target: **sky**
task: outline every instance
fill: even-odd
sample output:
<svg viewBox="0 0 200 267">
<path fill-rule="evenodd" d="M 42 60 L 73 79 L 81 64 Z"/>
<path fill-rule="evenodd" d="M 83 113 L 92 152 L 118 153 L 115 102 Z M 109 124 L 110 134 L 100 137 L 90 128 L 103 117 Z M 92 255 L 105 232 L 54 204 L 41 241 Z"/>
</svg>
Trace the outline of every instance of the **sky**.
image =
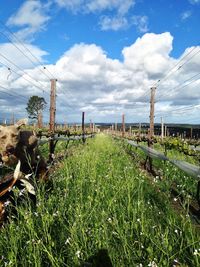
<svg viewBox="0 0 200 267">
<path fill-rule="evenodd" d="M 190 123 L 200 123 L 199 115 L 200 107 L 200 0 L 66 0 L 1 0 L 0 5 L 0 119 L 11 119 L 13 112 L 16 118 L 27 117 L 26 108 L 29 97 L 36 95 L 46 98 L 47 106 L 44 112 L 44 120 L 48 121 L 49 117 L 50 79 L 57 78 L 56 122 L 81 122 L 81 112 L 86 112 L 86 121 L 103 122 L 120 122 L 123 112 L 127 122 L 149 122 L 149 112 L 150 88 L 156 85 L 155 121 L 160 122 L 161 115 L 165 122 Z"/>
</svg>

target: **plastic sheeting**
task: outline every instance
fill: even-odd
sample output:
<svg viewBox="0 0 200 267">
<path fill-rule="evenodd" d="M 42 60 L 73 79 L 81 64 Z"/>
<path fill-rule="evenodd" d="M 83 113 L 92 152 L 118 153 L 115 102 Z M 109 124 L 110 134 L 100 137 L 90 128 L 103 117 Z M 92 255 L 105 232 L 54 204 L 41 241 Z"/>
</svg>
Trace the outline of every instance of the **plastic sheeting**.
<svg viewBox="0 0 200 267">
<path fill-rule="evenodd" d="M 188 163 L 184 161 L 176 160 L 169 160 L 170 162 L 183 171 L 192 176 L 198 178 L 199 181 L 200 178 L 200 168 L 192 164 Z"/>
<path fill-rule="evenodd" d="M 168 160 L 168 159 L 164 154 L 153 149 L 152 148 L 139 145 L 139 149 L 140 147 L 149 157 L 162 160 Z"/>
<path fill-rule="evenodd" d="M 200 167 L 197 166 L 184 161 L 172 159 L 167 158 L 164 154 L 153 149 L 145 146 L 138 145 L 134 142 L 132 141 L 128 141 L 129 144 L 139 148 L 146 154 L 150 157 L 155 159 L 166 160 L 167 160 L 174 165 L 189 175 L 194 177 L 198 180 L 200 180 Z"/>
<path fill-rule="evenodd" d="M 129 140 L 127 140 L 128 144 L 133 145 L 135 147 L 139 147 L 139 145 L 133 141 Z"/>
</svg>

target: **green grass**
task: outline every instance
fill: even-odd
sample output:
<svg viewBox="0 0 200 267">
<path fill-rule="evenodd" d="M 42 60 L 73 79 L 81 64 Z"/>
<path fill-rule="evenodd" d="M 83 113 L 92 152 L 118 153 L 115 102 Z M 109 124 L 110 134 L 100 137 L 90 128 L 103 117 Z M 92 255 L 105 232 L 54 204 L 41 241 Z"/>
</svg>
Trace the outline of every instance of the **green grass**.
<svg viewBox="0 0 200 267">
<path fill-rule="evenodd" d="M 167 161 L 166 162 L 161 160 L 153 159 L 153 168 L 157 171 L 159 175 L 162 179 L 162 181 L 161 182 L 158 178 L 156 181 L 159 185 L 165 192 L 169 191 L 172 186 L 176 186 L 178 192 L 183 195 L 186 199 L 190 198 L 191 194 L 194 198 L 196 197 L 197 187 L 198 180 L 193 177 L 189 175 L 188 175 L 177 167 Z M 167 151 L 167 157 L 170 159 L 174 159 L 184 161 L 193 164 L 197 166 L 199 165 L 198 160 L 196 157 L 192 157 L 176 150 L 177 149 L 172 149 Z M 140 162 L 145 160 L 146 158 L 146 154 L 142 151 L 129 146 L 129 150 L 130 149 L 137 155 L 136 159 Z M 155 143 L 157 144 L 154 144 L 154 149 L 163 153 L 164 153 L 164 148 L 159 143 Z M 141 145 L 147 146 L 146 142 Z"/>
<path fill-rule="evenodd" d="M 105 267 L 109 266 L 110 260 L 114 267 L 141 266 L 172 266 L 175 259 L 185 266 L 200 266 L 199 254 L 200 242 L 199 236 L 193 227 L 188 216 L 179 216 L 173 210 L 167 197 L 161 193 L 137 167 L 137 165 L 120 144 L 114 141 L 109 136 L 99 135 L 94 139 L 89 140 L 87 144 L 72 148 L 72 155 L 66 159 L 52 177 L 52 183 L 50 188 L 43 184 L 38 185 L 37 194 L 37 207 L 27 201 L 17 207 L 17 214 L 10 216 L 10 222 L 1 229 L 0 242 L 0 266 L 96 266 L 97 261 L 102 259 L 102 254 L 104 254 Z"/>
</svg>

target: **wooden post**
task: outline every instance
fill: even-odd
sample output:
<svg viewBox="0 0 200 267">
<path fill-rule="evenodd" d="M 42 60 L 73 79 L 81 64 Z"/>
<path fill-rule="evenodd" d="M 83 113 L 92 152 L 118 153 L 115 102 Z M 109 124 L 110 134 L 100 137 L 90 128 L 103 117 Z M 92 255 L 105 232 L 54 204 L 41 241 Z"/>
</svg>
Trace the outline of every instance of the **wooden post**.
<svg viewBox="0 0 200 267">
<path fill-rule="evenodd" d="M 151 90 L 150 108 L 150 127 L 149 138 L 151 141 L 154 135 L 154 113 L 155 97 L 155 93 L 156 87 L 152 87 Z"/>
<path fill-rule="evenodd" d="M 122 135 L 123 139 L 125 135 L 125 116 L 126 115 L 122 114 Z"/>
<path fill-rule="evenodd" d="M 193 137 L 193 128 L 191 127 L 190 136 L 191 140 Z"/>
<path fill-rule="evenodd" d="M 82 138 L 84 144 L 85 142 L 85 112 L 82 112 Z"/>
<path fill-rule="evenodd" d="M 92 131 L 92 120 L 90 118 L 90 134 Z"/>
<path fill-rule="evenodd" d="M 15 124 L 14 113 L 12 113 L 11 120 L 10 124 L 13 125 Z"/>
<path fill-rule="evenodd" d="M 161 116 L 161 140 L 163 143 L 164 131 L 164 127 L 163 118 Z"/>
<path fill-rule="evenodd" d="M 141 135 L 141 123 L 139 123 L 139 138 Z"/>
<path fill-rule="evenodd" d="M 41 110 L 38 114 L 38 127 L 40 130 L 43 126 L 42 117 L 42 113 Z"/>
<path fill-rule="evenodd" d="M 152 87 L 151 90 L 150 107 L 150 123 L 149 134 L 148 143 L 148 147 L 152 147 L 152 143 L 154 134 L 154 111 L 155 99 L 155 95 L 156 87 Z M 148 155 L 145 162 L 146 168 L 147 166 L 147 162 L 149 162 L 149 169 L 151 173 L 153 171 L 152 160 Z"/>
<path fill-rule="evenodd" d="M 164 136 L 167 137 L 167 126 L 166 125 L 164 126 L 165 130 Z"/>
<path fill-rule="evenodd" d="M 53 136 L 54 138 L 55 128 L 55 121 L 56 103 L 56 79 L 51 79 L 51 86 L 50 103 L 50 117 L 49 130 L 52 138 Z M 50 140 L 49 147 L 49 161 L 52 162 L 53 160 L 54 148 L 54 141 L 52 140 Z"/>
</svg>

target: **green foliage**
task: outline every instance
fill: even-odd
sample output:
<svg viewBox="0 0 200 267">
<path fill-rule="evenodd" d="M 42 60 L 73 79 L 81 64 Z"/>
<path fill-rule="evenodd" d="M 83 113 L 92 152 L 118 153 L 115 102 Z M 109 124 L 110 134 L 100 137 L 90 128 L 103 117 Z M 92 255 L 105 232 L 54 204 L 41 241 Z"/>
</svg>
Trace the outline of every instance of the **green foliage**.
<svg viewBox="0 0 200 267">
<path fill-rule="evenodd" d="M 28 103 L 27 104 L 26 111 L 27 109 L 28 117 L 31 119 L 37 119 L 38 117 L 39 111 L 40 113 L 43 109 L 44 111 L 45 105 L 46 107 L 46 102 L 44 98 L 42 97 L 35 96 L 31 96 L 29 99 Z"/>
<path fill-rule="evenodd" d="M 178 216 L 173 210 L 166 195 L 156 189 L 156 185 L 152 184 L 146 176 L 137 166 L 137 162 L 127 155 L 123 147 L 117 142 L 112 141 L 108 136 L 100 135 L 94 139 L 88 140 L 87 144 L 71 148 L 71 155 L 61 165 L 52 178 L 51 190 L 47 190 L 46 185 L 39 184 L 37 191 L 37 203 L 36 208 L 28 202 L 17 207 L 17 215 L 10 216 L 9 221 L 1 230 L 0 241 L 0 266 L 67 266 L 71 267 L 80 266 L 110 266 L 103 261 L 106 255 L 115 267 L 130 266 L 173 266 L 175 261 L 180 262 L 180 266 L 199 266 L 200 262 L 198 257 L 200 245 L 198 233 L 194 229 L 188 216 Z M 92 265 L 91 262 L 97 261 L 100 256 L 99 265 Z"/>
</svg>

